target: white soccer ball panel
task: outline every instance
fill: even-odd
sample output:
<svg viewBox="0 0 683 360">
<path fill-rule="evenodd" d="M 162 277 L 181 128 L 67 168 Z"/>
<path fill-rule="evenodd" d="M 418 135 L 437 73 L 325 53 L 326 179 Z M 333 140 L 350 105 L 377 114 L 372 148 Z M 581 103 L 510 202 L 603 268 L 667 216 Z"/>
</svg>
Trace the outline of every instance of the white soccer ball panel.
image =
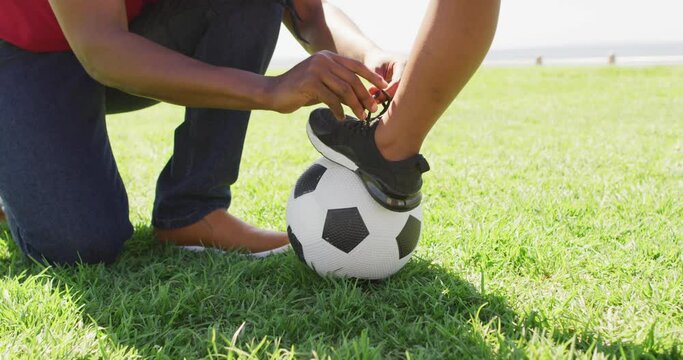
<svg viewBox="0 0 683 360">
<path fill-rule="evenodd" d="M 353 172 L 340 165 L 323 158 L 315 162 L 324 166 L 328 169 L 320 181 L 315 196 L 318 200 L 321 206 L 328 209 L 356 207 L 360 209 L 369 206 L 375 205 L 379 206 L 368 193 L 364 185 L 358 176 Z"/>
<path fill-rule="evenodd" d="M 311 194 L 307 194 L 294 199 L 292 194 L 288 203 L 286 215 L 287 224 L 294 230 L 300 242 L 305 245 L 316 242 L 318 240 L 322 241 L 322 233 L 325 220 L 326 209 L 320 206 L 316 198 Z"/>
</svg>

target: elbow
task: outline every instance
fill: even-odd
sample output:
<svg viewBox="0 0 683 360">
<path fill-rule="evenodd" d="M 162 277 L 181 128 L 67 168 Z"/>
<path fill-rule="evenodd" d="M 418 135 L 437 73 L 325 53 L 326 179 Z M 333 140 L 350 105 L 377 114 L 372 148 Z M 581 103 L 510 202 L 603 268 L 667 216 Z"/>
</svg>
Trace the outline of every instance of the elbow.
<svg viewBox="0 0 683 360">
<path fill-rule="evenodd" d="M 80 61 L 84 69 L 89 76 L 96 81 L 101 84 L 110 87 L 116 87 L 115 84 L 116 83 L 114 75 L 107 65 L 100 61 L 95 58 L 87 58 Z"/>
<path fill-rule="evenodd" d="M 100 45 L 106 42 L 89 39 L 89 41 L 79 41 L 76 46 L 72 46 L 73 51 L 81 64 L 88 75 L 96 81 L 106 86 L 112 87 L 116 87 L 117 79 L 116 73 L 117 68 L 113 63 L 117 57 L 113 55 L 110 48 Z"/>
</svg>

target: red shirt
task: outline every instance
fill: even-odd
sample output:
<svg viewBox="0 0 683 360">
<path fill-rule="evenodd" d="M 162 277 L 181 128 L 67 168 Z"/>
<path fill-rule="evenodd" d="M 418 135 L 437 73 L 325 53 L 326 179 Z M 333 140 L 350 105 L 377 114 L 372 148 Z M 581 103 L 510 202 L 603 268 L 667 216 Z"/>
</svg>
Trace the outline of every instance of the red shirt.
<svg viewBox="0 0 683 360">
<path fill-rule="evenodd" d="M 70 48 L 47 0 L 0 0 L 0 39 L 26 50 L 38 52 L 47 52 L 66 51 Z M 139 14 L 144 4 L 155 0 L 125 0 L 129 21 Z"/>
</svg>

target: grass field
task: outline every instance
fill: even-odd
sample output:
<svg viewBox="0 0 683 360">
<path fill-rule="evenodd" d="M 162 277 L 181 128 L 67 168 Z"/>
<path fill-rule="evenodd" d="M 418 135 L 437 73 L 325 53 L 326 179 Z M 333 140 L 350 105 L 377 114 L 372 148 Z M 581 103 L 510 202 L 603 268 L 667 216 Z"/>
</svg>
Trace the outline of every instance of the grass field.
<svg viewBox="0 0 683 360">
<path fill-rule="evenodd" d="M 171 152 L 173 129 L 181 121 L 182 109 L 166 105 L 108 119 L 114 150 L 129 192 L 135 234 L 116 265 L 45 269 L 22 258 L 4 225 L 0 225 L 0 358 L 233 358 L 238 357 L 427 358 L 683 358 L 683 68 L 602 68 L 491 68 L 482 70 L 434 129 L 423 152 L 434 169 L 426 175 L 425 228 L 415 256 L 402 272 L 382 283 L 322 279 L 304 267 L 292 253 L 256 262 L 234 255 L 188 253 L 155 243 L 149 225 L 156 177 Z M 306 139 L 304 128 L 308 110 L 289 115 L 255 113 L 250 126 L 240 179 L 234 187 L 233 213 L 263 227 L 285 229 L 285 203 L 295 179 L 317 155 Z"/>
</svg>

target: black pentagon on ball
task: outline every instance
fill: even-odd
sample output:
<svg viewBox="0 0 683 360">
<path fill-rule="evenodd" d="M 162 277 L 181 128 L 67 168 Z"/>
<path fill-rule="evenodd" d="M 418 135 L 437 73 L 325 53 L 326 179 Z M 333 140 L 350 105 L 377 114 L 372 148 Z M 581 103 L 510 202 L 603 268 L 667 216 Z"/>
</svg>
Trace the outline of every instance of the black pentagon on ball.
<svg viewBox="0 0 683 360">
<path fill-rule="evenodd" d="M 421 226 L 421 221 L 411 215 L 410 215 L 406 223 L 396 239 L 399 251 L 399 260 L 410 254 L 416 247 L 420 236 Z"/>
<path fill-rule="evenodd" d="M 358 246 L 369 234 L 369 232 L 363 220 L 359 211 L 355 206 L 351 208 L 333 209 L 327 211 L 322 237 L 326 241 L 343 252 L 348 253 Z"/>
<path fill-rule="evenodd" d="M 287 227 L 287 232 L 290 243 L 295 253 L 300 260 L 305 263 L 305 259 L 302 245 L 293 232 L 290 226 Z"/>
<path fill-rule="evenodd" d="M 323 166 L 319 164 L 313 164 L 300 176 L 295 185 L 294 194 L 295 199 L 305 194 L 313 192 L 316 188 L 320 180 L 327 169 Z"/>
</svg>

